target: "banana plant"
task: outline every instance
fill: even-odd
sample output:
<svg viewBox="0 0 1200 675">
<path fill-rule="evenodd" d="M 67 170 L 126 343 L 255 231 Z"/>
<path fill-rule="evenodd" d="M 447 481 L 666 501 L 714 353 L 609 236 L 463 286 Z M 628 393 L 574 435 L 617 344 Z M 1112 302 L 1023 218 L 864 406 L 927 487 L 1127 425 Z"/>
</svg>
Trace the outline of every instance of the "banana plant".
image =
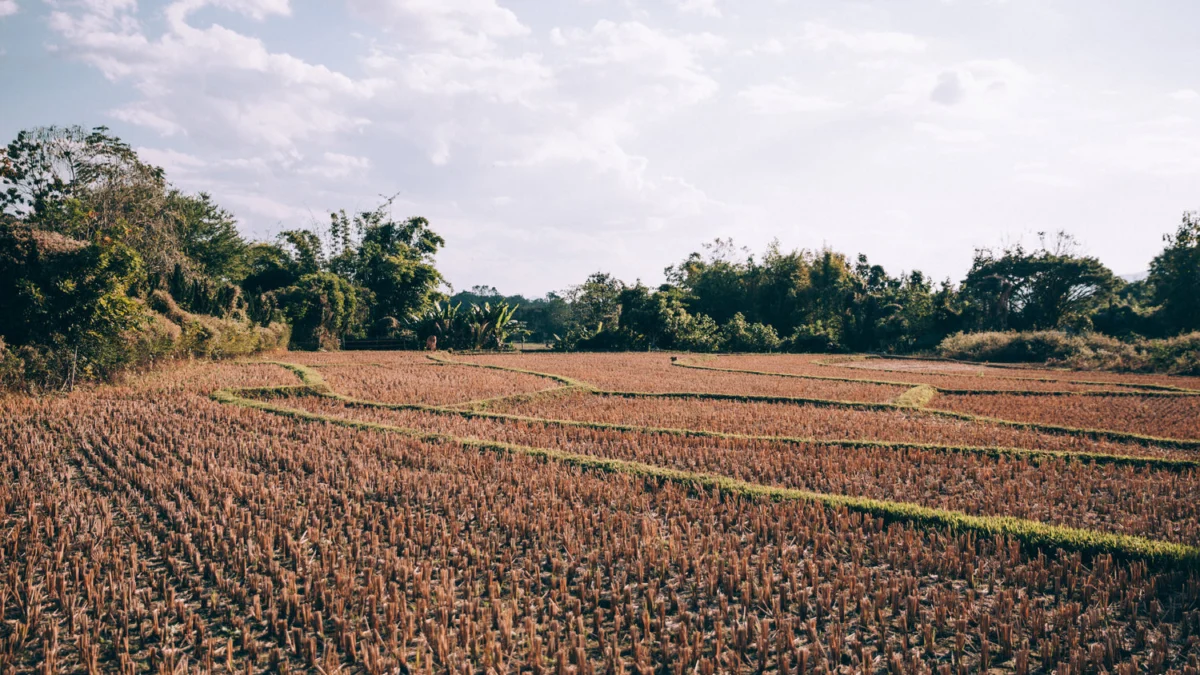
<svg viewBox="0 0 1200 675">
<path fill-rule="evenodd" d="M 518 306 L 500 302 L 493 306 L 489 302 L 481 306 L 472 304 L 469 321 L 475 350 L 490 346 L 500 348 L 507 342 L 515 323 L 515 314 Z"/>
<path fill-rule="evenodd" d="M 460 311 L 461 303 L 455 304 L 434 302 L 432 306 L 420 314 L 413 314 L 410 318 L 410 324 L 419 327 L 420 332 L 430 335 L 437 335 L 443 343 L 448 344 L 455 334 L 460 321 Z"/>
</svg>

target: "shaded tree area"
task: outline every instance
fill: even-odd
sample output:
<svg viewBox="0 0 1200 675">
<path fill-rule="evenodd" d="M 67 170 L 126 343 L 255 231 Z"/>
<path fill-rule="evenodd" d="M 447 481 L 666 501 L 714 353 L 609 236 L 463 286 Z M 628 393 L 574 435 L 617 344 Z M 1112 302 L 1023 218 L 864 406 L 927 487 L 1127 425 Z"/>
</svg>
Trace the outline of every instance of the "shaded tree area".
<svg viewBox="0 0 1200 675">
<path fill-rule="evenodd" d="M 1142 338 L 1172 338 L 1200 329 L 1200 215 L 1187 213 L 1142 281 L 1125 283 L 1066 234 L 1040 238 L 1037 248 L 978 249 L 964 280 L 935 282 L 919 271 L 894 274 L 866 259 L 830 250 L 784 250 L 776 241 L 759 256 L 720 238 L 665 269 L 665 283 L 655 288 L 600 272 L 543 299 L 504 295 L 485 285 L 454 294 L 435 264 L 445 242 L 425 218 L 395 219 L 390 198 L 371 211 L 332 213 L 327 223 L 286 230 L 271 242 L 249 241 L 239 233 L 236 218 L 206 193 L 190 194 L 171 185 L 162 170 L 143 162 L 131 147 L 104 129 L 48 127 L 22 132 L 0 154 L 0 384 L 43 390 L 70 388 L 77 381 L 107 379 L 123 370 L 183 356 L 225 357 L 277 348 L 334 349 L 348 338 L 385 338 L 416 349 L 435 336 L 441 348 L 502 349 L 515 341 L 546 342 L 561 350 L 816 351 L 930 351 L 953 335 L 994 331 L 1057 331 L 1068 335 L 1105 334 L 1130 343 Z M 1173 341 L 1157 360 L 1191 363 L 1190 337 Z M 1002 341 L 958 341 L 963 353 L 983 352 Z"/>
<path fill-rule="evenodd" d="M 287 230 L 272 242 L 249 242 L 238 231 L 236 218 L 205 193 L 189 194 L 170 185 L 163 171 L 140 160 L 135 150 L 103 128 L 50 127 L 21 132 L 0 154 L 0 378 L 6 386 L 45 391 L 72 387 L 76 381 L 108 379 L 124 370 L 182 356 L 224 357 L 277 348 L 335 348 L 343 338 L 396 333 L 446 297 L 434 257 L 445 243 L 424 218 L 392 219 L 388 199 L 375 210 L 349 215 L 342 210 L 331 215 L 328 226 Z"/>
<path fill-rule="evenodd" d="M 861 254 L 854 259 L 830 249 L 785 251 L 774 241 L 760 257 L 726 239 L 718 239 L 665 270 L 666 283 L 652 290 L 639 282 L 629 285 L 605 273 L 594 273 L 582 283 L 553 296 L 561 304 L 553 344 L 562 350 L 678 349 L 694 351 L 903 352 L 930 351 L 955 334 L 1000 331 L 1063 331 L 1069 334 L 1103 333 L 1129 341 L 1173 336 L 1200 328 L 1200 217 L 1189 212 L 1152 265 L 1148 279 L 1127 284 L 1094 257 L 1081 254 L 1078 243 L 1067 234 L 1039 235 L 1039 246 L 976 250 L 969 272 L 960 283 L 935 282 L 918 270 L 893 275 Z"/>
<path fill-rule="evenodd" d="M 531 298 L 521 295 L 503 295 L 493 286 L 477 285 L 468 290 L 455 293 L 448 299 L 451 305 L 477 306 L 502 304 L 514 308 L 513 320 L 516 324 L 513 338 L 521 341 L 541 344 L 553 342 L 555 335 L 563 333 L 571 311 L 569 300 L 552 291 L 542 298 Z"/>
</svg>

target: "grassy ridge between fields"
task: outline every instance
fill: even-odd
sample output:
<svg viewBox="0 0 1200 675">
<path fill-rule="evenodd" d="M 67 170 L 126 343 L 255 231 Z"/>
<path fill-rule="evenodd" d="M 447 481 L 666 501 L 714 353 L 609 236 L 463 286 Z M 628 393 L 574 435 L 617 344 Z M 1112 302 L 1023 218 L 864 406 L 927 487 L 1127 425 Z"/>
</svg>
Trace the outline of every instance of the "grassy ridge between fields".
<svg viewBox="0 0 1200 675">
<path fill-rule="evenodd" d="M 947 362 L 967 365 L 981 368 L 985 367 L 1018 371 L 1029 369 L 1023 366 L 1013 364 L 961 361 L 952 359 L 893 355 L 882 356 L 874 355 L 859 355 L 816 360 L 811 363 L 819 366 L 849 368 L 889 373 L 914 374 L 914 371 L 891 368 L 875 368 L 865 369 L 843 364 L 884 358 L 898 360 Z M 996 375 L 988 374 L 986 378 L 1016 381 L 1101 386 L 1113 386 L 1138 389 L 1200 395 L 1200 390 L 1172 385 L 1149 383 L 1128 383 L 1105 381 L 1075 380 L 1061 380 L 1052 378 Z M 916 374 L 957 377 L 978 378 L 983 376 L 976 372 L 969 373 L 952 371 L 934 372 L 925 371 Z"/>
<path fill-rule="evenodd" d="M 687 360 L 676 360 L 671 365 L 684 368 L 729 373 L 788 378 L 867 384 L 901 386 L 913 388 L 921 386 L 931 387 L 938 393 L 949 395 L 1003 395 L 1026 396 L 1065 397 L 1188 397 L 1200 395 L 1198 391 L 1175 388 L 1168 388 L 1164 385 L 1145 385 L 1126 383 L 1064 382 L 1070 384 L 1114 386 L 1135 388 L 1129 391 L 1120 390 L 1078 391 L 1048 390 L 963 389 L 938 387 L 924 383 L 814 375 L 780 372 L 727 368 L 703 365 Z M 1147 391 L 1136 391 L 1143 386 Z M 1057 382 L 1048 379 L 1039 382 Z"/>
<path fill-rule="evenodd" d="M 733 495 L 776 500 L 800 500 L 866 514 L 889 521 L 946 529 L 953 532 L 968 531 L 990 536 L 1010 536 L 1029 546 L 1052 550 L 1060 548 L 1090 554 L 1108 554 L 1127 559 L 1138 559 L 1169 566 L 1200 567 L 1200 548 L 1139 537 L 1057 526 L 1014 517 L 982 517 L 901 502 L 892 502 L 756 484 L 724 476 L 679 470 L 636 462 L 603 458 L 544 448 L 420 431 L 413 429 L 316 413 L 243 397 L 240 389 L 223 389 L 211 394 L 215 401 L 307 421 L 326 423 L 358 429 L 400 434 L 426 442 L 454 444 L 467 449 L 517 454 L 599 471 L 627 474 L 663 482 L 671 482 Z M 311 371 L 289 364 L 280 364 L 299 374 L 306 389 L 317 391 L 324 387 L 323 381 L 310 379 Z M 296 391 L 297 386 L 252 388 L 256 391 Z"/>
<path fill-rule="evenodd" d="M 325 385 L 319 374 L 302 365 L 280 362 L 268 362 L 288 369 L 297 374 L 304 384 L 254 388 L 241 388 L 240 392 L 264 397 L 312 395 L 332 399 L 350 407 L 416 411 L 439 415 L 572 428 L 665 435 L 680 437 L 705 438 L 798 445 L 819 445 L 831 447 L 927 451 L 978 455 L 995 458 L 1012 457 L 1028 459 L 1032 461 L 1049 460 L 1079 461 L 1105 465 L 1140 467 L 1163 470 L 1183 471 L 1200 468 L 1200 459 L 1180 459 L 1163 457 L 1032 449 L 1002 446 L 976 446 L 859 439 L 829 439 L 732 433 L 701 429 L 643 426 L 604 422 L 534 417 L 466 408 L 467 403 L 446 406 L 412 403 L 390 403 L 360 399 L 335 392 Z M 491 400 L 540 397 L 579 391 L 568 387 L 558 387 L 528 394 L 518 394 Z"/>
<path fill-rule="evenodd" d="M 553 374 L 489 364 L 449 360 L 444 357 L 431 355 L 429 358 L 446 365 L 457 365 L 502 370 L 540 376 L 561 381 L 566 380 L 595 395 L 631 398 L 678 398 L 776 404 L 791 404 L 879 411 L 901 411 L 959 420 L 999 425 L 1047 433 L 1121 442 L 1130 442 L 1183 450 L 1200 450 L 1200 439 L 1182 439 L 1158 437 L 1130 432 L 1102 429 L 1083 428 L 989 417 L 927 407 L 919 408 L 894 403 L 847 401 L 800 397 L 716 393 L 708 392 L 642 392 L 602 390 L 580 381 Z"/>
</svg>

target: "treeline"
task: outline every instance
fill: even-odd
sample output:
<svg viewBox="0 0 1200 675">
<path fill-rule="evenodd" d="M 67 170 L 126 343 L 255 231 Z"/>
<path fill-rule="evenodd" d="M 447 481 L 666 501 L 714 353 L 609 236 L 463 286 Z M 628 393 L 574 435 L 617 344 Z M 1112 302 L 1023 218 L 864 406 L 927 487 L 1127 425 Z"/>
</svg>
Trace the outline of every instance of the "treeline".
<svg viewBox="0 0 1200 675">
<path fill-rule="evenodd" d="M 218 206 L 208 194 L 187 194 L 169 184 L 162 170 L 144 163 L 133 149 L 105 129 L 49 128 L 23 132 L 0 153 L 0 385 L 47 391 L 68 388 L 78 381 L 107 379 L 126 369 L 181 356 L 225 357 L 287 347 L 307 349 L 336 348 L 347 336 L 396 335 L 406 330 L 415 345 L 419 318 L 446 295 L 433 257 L 445 243 L 423 218 L 391 219 L 388 201 L 374 211 L 356 214 L 334 213 L 327 225 L 285 231 L 273 242 L 251 242 L 239 233 L 233 215 Z"/>
<path fill-rule="evenodd" d="M 1058 332 L 1064 335 L 1104 334 L 1131 343 L 1146 338 L 1165 338 L 1200 329 L 1200 216 L 1188 212 L 1142 281 L 1125 282 L 1095 258 L 1079 252 L 1077 243 L 1066 234 L 1040 238 L 1039 246 L 976 250 L 970 270 L 960 283 L 935 283 L 919 271 L 893 275 L 861 255 L 853 260 L 835 251 L 785 251 L 773 243 L 760 257 L 735 247 L 730 240 L 717 240 L 666 270 L 667 283 L 652 289 L 640 283 L 627 284 L 604 273 L 593 274 L 581 284 L 542 301 L 557 323 L 542 329 L 556 348 L 569 350 L 681 349 L 694 351 L 911 352 L 934 350 L 951 335 L 986 332 Z M 1061 350 L 1037 348 L 1033 352 L 1057 355 Z"/>
<path fill-rule="evenodd" d="M 1127 283 L 1061 233 L 1031 250 L 1019 246 L 978 250 L 964 280 L 935 283 L 919 271 L 893 275 L 861 255 L 853 259 L 832 250 L 785 250 L 773 243 L 760 257 L 720 239 L 665 270 L 666 282 L 655 289 L 598 272 L 574 287 L 536 299 L 503 295 L 484 285 L 455 295 L 434 262 L 445 243 L 424 218 L 392 219 L 389 199 L 372 212 L 332 213 L 329 222 L 285 231 L 272 242 L 250 242 L 239 233 L 235 218 L 206 194 L 188 194 L 170 185 L 161 169 L 142 162 L 134 150 L 106 130 L 50 127 L 20 133 L 0 154 L 0 385 L 42 390 L 69 388 L 77 381 L 107 379 L 123 370 L 183 356 L 227 357 L 274 349 L 337 349 L 348 339 L 384 339 L 389 347 L 422 348 L 432 336 L 440 349 L 503 349 L 518 341 L 545 343 L 558 350 L 839 351 L 917 352 L 934 350 L 951 336 L 991 331 L 1056 331 L 1066 336 L 1104 334 L 1129 344 L 1200 330 L 1200 216 L 1187 214 L 1150 267 L 1148 279 Z M 977 346 L 1013 342 L 993 340 L 947 347 L 969 354 L 988 352 Z M 1049 348 L 1007 346 L 1000 354 Z"/>
</svg>

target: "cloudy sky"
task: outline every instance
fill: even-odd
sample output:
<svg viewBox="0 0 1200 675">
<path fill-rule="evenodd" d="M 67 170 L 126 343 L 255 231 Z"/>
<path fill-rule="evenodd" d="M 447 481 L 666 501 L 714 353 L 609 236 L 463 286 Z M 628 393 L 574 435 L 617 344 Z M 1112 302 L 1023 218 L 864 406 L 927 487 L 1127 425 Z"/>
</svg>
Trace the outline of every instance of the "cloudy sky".
<svg viewBox="0 0 1200 675">
<path fill-rule="evenodd" d="M 785 246 L 861 252 L 893 271 L 919 268 L 937 277 L 961 278 L 974 247 L 1033 239 L 1037 231 L 1066 229 L 1119 274 L 1143 271 L 1185 209 L 1200 208 L 1200 8 L 1195 0 L 824 0 L 139 0 L 0 0 L 0 134 L 6 142 L 20 129 L 45 124 L 107 125 L 187 190 L 207 190 L 238 216 L 247 235 L 262 238 L 324 218 L 328 210 L 373 208 L 381 195 L 398 194 L 395 216 L 425 215 L 448 240 L 440 264 L 457 289 L 487 283 L 507 292 L 541 293 L 577 282 L 597 269 L 656 284 L 664 268 L 718 235 L 759 251 L 775 237 Z"/>
</svg>

